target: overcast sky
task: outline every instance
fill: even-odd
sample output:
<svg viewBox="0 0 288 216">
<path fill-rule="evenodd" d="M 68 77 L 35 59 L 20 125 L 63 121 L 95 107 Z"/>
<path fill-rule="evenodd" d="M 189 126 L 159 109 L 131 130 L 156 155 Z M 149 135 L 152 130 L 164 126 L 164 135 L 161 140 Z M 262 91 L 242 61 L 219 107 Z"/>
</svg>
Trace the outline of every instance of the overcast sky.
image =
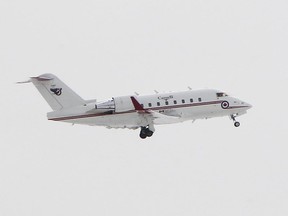
<svg viewBox="0 0 288 216">
<path fill-rule="evenodd" d="M 1 110 L 0 125 L 1 129 L 0 144 L 0 216 L 74 215 L 173 216 L 177 215 L 222 216 L 288 215 L 288 143 L 287 137 L 288 25 L 288 2 L 284 0 L 244 0 L 240 1 L 222 0 L 215 1 L 209 0 L 152 0 L 141 1 L 137 0 L 90 0 L 76 1 L 60 0 L 41 1 L 0 0 L 0 36 Z M 253 105 L 247 115 L 239 117 L 241 128 L 235 128 L 228 117 L 156 127 L 156 132 L 152 138 L 141 140 L 138 135 L 139 131 L 108 129 L 99 127 L 79 126 L 47 121 L 46 114 L 51 109 L 32 85 L 15 85 L 14 83 L 45 73 L 54 73 L 84 98 L 101 100 L 115 96 L 132 94 L 136 91 L 141 94 L 150 94 L 155 89 L 161 92 L 185 90 L 189 86 L 195 89 L 207 88 L 220 89 Z"/>
</svg>

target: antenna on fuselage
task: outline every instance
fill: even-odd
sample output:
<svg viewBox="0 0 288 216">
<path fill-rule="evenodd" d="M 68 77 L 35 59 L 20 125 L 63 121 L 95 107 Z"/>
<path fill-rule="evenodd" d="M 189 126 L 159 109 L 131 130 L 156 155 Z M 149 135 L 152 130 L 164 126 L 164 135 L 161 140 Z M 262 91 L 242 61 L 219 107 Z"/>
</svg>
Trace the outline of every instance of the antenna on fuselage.
<svg viewBox="0 0 288 216">
<path fill-rule="evenodd" d="M 139 93 L 137 92 L 133 92 L 138 96 L 139 96 Z"/>
<path fill-rule="evenodd" d="M 157 94 L 160 93 L 156 90 L 153 91 Z"/>
<path fill-rule="evenodd" d="M 192 89 L 189 85 L 188 88 L 189 90 L 193 90 Z"/>
</svg>

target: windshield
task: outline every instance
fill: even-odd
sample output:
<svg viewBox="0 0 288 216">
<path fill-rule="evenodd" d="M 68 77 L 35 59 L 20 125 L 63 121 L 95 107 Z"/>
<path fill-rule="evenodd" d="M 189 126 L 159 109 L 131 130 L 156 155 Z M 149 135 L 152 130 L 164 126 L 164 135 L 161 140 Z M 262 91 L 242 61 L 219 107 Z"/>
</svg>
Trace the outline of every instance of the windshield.
<svg viewBox="0 0 288 216">
<path fill-rule="evenodd" d="M 220 92 L 215 94 L 217 95 L 215 96 L 219 97 L 223 97 L 228 96 L 226 93 Z"/>
</svg>

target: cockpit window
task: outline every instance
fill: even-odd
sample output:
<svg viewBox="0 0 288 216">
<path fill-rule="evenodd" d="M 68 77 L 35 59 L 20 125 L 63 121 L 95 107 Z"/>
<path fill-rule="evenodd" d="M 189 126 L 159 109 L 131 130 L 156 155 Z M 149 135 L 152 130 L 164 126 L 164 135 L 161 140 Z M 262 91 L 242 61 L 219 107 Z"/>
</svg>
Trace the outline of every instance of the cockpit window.
<svg viewBox="0 0 288 216">
<path fill-rule="evenodd" d="M 220 92 L 215 94 L 217 95 L 215 96 L 219 97 L 223 97 L 228 96 L 226 93 Z"/>
</svg>

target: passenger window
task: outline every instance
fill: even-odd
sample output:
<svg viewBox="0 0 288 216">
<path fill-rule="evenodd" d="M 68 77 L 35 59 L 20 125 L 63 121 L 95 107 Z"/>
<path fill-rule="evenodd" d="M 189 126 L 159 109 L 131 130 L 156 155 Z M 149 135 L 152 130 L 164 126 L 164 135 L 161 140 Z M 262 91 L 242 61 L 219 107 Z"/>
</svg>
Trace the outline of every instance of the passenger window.
<svg viewBox="0 0 288 216">
<path fill-rule="evenodd" d="M 203 100 L 200 98 L 198 98 L 198 101 L 201 102 Z"/>
<path fill-rule="evenodd" d="M 169 102 L 167 101 L 164 103 L 167 105 L 169 105 Z"/>
<path fill-rule="evenodd" d="M 174 104 L 177 104 L 177 102 L 178 101 L 174 100 Z"/>
<path fill-rule="evenodd" d="M 190 102 L 193 103 L 193 99 L 191 97 Z"/>
<path fill-rule="evenodd" d="M 150 103 L 147 104 L 149 105 L 147 106 L 152 107 L 152 104 Z"/>
<path fill-rule="evenodd" d="M 185 100 L 183 98 L 182 101 L 183 105 L 185 102 Z"/>
<path fill-rule="evenodd" d="M 157 102 L 157 106 L 160 106 L 160 102 Z"/>
<path fill-rule="evenodd" d="M 145 105 L 141 104 L 142 108 L 144 108 L 144 106 Z"/>
</svg>

